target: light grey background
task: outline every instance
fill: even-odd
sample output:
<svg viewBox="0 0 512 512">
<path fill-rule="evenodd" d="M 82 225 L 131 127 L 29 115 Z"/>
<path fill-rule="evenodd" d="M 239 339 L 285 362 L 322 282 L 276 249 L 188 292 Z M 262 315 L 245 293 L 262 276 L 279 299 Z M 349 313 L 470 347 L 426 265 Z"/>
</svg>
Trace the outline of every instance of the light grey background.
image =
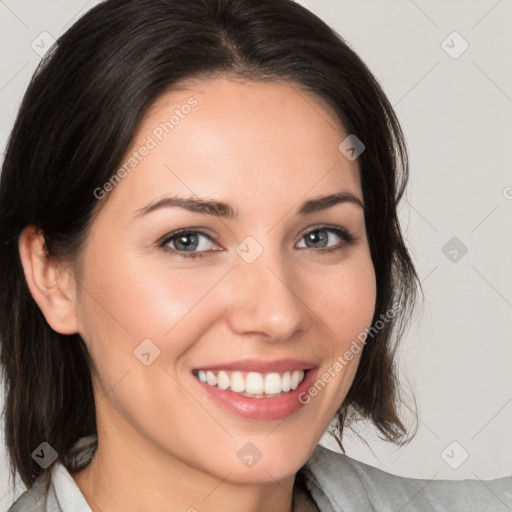
<svg viewBox="0 0 512 512">
<path fill-rule="evenodd" d="M 416 437 L 405 447 L 397 448 L 379 440 L 371 428 L 360 427 L 373 452 L 347 430 L 344 446 L 350 456 L 396 474 L 429 479 L 495 478 L 512 473 L 512 385 L 510 375 L 512 356 L 511 330 L 512 324 L 512 172 L 512 67 L 511 1 L 375 0 L 303 0 L 299 1 L 336 29 L 374 72 L 395 107 L 407 138 L 411 157 L 411 181 L 401 212 L 404 230 L 422 280 L 426 300 L 422 314 L 416 317 L 400 348 L 400 364 L 403 385 L 413 393 L 418 404 L 419 428 Z M 0 78 L 0 145 L 3 150 L 21 98 L 46 42 L 45 32 L 56 38 L 98 0 L 0 0 L 1 73 Z M 15 497 L 8 490 L 6 454 L 2 445 L 0 473 L 0 510 L 6 510 Z M 327 433 L 321 443 L 339 449 Z M 453 236 L 457 245 L 441 250 Z M 461 258 L 460 242 L 468 248 Z M 468 48 L 458 56 L 467 41 Z"/>
</svg>

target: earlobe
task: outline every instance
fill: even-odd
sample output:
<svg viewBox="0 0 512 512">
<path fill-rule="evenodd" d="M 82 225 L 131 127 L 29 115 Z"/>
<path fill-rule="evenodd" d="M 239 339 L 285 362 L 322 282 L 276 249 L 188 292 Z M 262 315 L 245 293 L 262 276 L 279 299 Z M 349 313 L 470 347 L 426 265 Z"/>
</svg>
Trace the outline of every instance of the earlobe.
<svg viewBox="0 0 512 512">
<path fill-rule="evenodd" d="M 62 334 L 73 334 L 77 332 L 77 322 L 75 306 L 75 300 L 76 288 L 75 283 L 69 271 L 65 268 L 63 263 L 49 257 L 46 247 L 43 230 L 35 226 L 28 226 L 21 233 L 18 240 L 19 253 L 26 281 L 32 296 L 38 305 L 50 326 L 56 331 Z"/>
</svg>

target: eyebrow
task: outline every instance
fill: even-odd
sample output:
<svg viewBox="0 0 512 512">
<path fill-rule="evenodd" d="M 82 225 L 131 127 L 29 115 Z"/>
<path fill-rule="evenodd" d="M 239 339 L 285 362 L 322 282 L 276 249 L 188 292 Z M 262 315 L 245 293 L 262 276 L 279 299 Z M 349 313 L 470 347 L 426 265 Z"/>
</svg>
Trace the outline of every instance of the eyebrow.
<svg viewBox="0 0 512 512">
<path fill-rule="evenodd" d="M 135 212 L 135 217 L 138 218 L 146 215 L 156 210 L 164 208 L 182 208 L 197 213 L 219 217 L 232 219 L 237 218 L 237 212 L 232 206 L 227 203 L 194 196 L 186 197 L 175 195 L 173 196 L 168 196 L 151 203 Z M 359 206 L 365 211 L 364 203 L 355 195 L 348 191 L 341 192 L 315 198 L 305 201 L 297 210 L 298 215 L 306 215 L 325 210 L 341 203 L 351 203 Z"/>
</svg>

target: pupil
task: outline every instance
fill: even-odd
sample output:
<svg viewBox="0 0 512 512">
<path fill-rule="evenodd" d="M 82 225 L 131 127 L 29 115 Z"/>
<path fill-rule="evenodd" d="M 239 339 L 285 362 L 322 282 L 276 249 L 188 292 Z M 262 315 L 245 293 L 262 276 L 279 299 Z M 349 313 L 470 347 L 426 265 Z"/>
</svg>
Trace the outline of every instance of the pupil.
<svg viewBox="0 0 512 512">
<path fill-rule="evenodd" d="M 197 242 L 197 236 L 193 234 L 189 234 L 187 235 L 183 235 L 178 238 L 177 243 L 178 246 L 183 246 L 180 248 L 190 249 L 190 247 L 195 245 Z M 187 240 L 189 240 L 188 244 Z"/>
<path fill-rule="evenodd" d="M 313 243 L 323 242 L 327 242 L 327 238 L 326 234 L 324 230 L 321 230 L 310 233 L 308 236 L 309 236 L 309 241 Z"/>
</svg>

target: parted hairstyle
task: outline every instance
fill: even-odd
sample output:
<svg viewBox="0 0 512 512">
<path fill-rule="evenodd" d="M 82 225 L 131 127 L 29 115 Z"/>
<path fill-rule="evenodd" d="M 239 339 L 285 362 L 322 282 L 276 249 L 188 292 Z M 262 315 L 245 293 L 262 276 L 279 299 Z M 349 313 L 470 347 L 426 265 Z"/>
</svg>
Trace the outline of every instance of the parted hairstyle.
<svg viewBox="0 0 512 512">
<path fill-rule="evenodd" d="M 382 438 L 402 445 L 409 432 L 397 412 L 403 400 L 398 384 L 396 350 L 416 303 L 419 281 L 400 228 L 397 209 L 408 179 L 408 158 L 405 140 L 397 117 L 377 80 L 341 36 L 308 10 L 291 0 L 108 0 L 90 10 L 59 38 L 38 66 L 24 96 L 5 153 L 0 182 L 0 361 L 4 382 L 5 439 L 10 459 L 10 477 L 19 476 L 28 488 L 42 472 L 47 483 L 51 466 L 45 470 L 30 456 L 43 441 L 52 445 L 65 465 L 67 453 L 78 438 L 97 433 L 89 354 L 80 334 L 62 335 L 50 327 L 27 287 L 19 255 L 18 238 L 25 226 L 36 225 L 43 231 L 49 258 L 73 262 L 81 252 L 100 204 L 94 192 L 115 174 L 143 117 L 157 99 L 188 79 L 212 79 L 217 76 L 243 77 L 250 80 L 273 80 L 288 83 L 327 101 L 348 134 L 355 134 L 366 146 L 358 161 L 365 208 L 365 222 L 378 291 L 371 333 L 366 340 L 354 382 L 334 419 L 336 438 L 340 446 L 344 426 L 356 420 L 371 420 Z"/>
</svg>

